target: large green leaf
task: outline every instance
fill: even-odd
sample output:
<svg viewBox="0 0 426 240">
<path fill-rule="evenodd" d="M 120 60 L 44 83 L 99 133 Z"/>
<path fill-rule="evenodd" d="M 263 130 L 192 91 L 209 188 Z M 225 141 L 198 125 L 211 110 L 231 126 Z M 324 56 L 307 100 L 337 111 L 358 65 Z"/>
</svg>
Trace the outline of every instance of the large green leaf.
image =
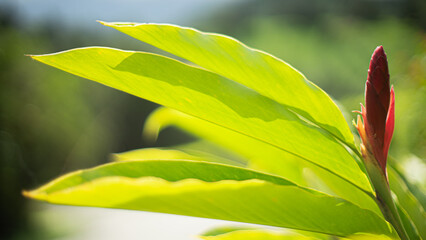
<svg viewBox="0 0 426 240">
<path fill-rule="evenodd" d="M 309 81 L 299 72 L 283 61 L 264 52 L 250 48 L 236 40 L 227 36 L 209 33 L 204 33 L 191 28 L 185 28 L 173 25 L 163 24 L 108 23 L 101 22 L 105 25 L 112 27 L 135 38 L 183 58 L 234 81 L 238 82 L 254 90 L 259 93 L 280 103 L 288 109 L 330 132 L 353 148 L 353 137 L 346 122 L 338 108 L 326 93 Z"/>
<path fill-rule="evenodd" d="M 325 170 L 298 157 L 287 153 L 262 142 L 238 133 L 177 111 L 169 108 L 159 108 L 150 115 L 145 123 L 144 134 L 149 137 L 155 139 L 161 129 L 170 126 L 175 126 L 196 136 L 210 141 L 217 144 L 238 154 L 249 160 L 249 167 L 258 170 L 279 175 L 301 186 L 312 188 L 333 195 L 340 197 L 358 205 L 363 208 L 371 210 L 382 216 L 381 212 L 376 203 L 374 198 L 338 177 Z"/>
<path fill-rule="evenodd" d="M 395 236 L 390 226 L 373 212 L 363 209 L 345 200 L 300 187 L 282 178 L 232 166 L 194 161 L 174 161 L 159 160 L 155 161 L 132 161 L 118 162 L 83 171 L 79 171 L 64 176 L 36 190 L 25 193 L 29 197 L 53 203 L 86 206 L 140 210 L 228 220 L 291 228 L 331 234 L 341 236 L 347 236 L 360 232 Z"/>
<path fill-rule="evenodd" d="M 248 167 L 245 165 L 241 165 L 241 163 L 219 157 L 211 153 L 206 153 L 192 150 L 188 151 L 191 146 L 187 147 L 183 145 L 181 146 L 162 148 L 144 148 L 116 154 L 114 154 L 114 159 L 117 161 L 129 161 L 152 160 L 159 160 L 182 159 L 212 162 L 229 164 L 235 166 Z M 289 174 L 282 174 L 284 171 L 276 170 L 270 170 L 264 167 L 266 165 L 261 165 L 262 167 L 256 165 L 253 167 L 252 161 L 250 164 L 250 169 L 255 169 L 265 171 L 271 173 L 278 174 L 286 178 L 286 175 L 290 175 L 287 179 L 294 182 L 298 185 L 312 188 L 320 191 L 324 190 L 317 187 L 319 184 L 311 185 L 307 184 L 303 176 L 304 164 L 298 164 L 295 162 L 288 161 L 291 159 L 286 159 L 285 172 L 289 172 Z M 376 211 L 377 208 L 371 198 L 368 199 L 372 202 L 372 210 L 381 215 L 380 211 Z M 349 184 L 350 188 L 348 191 L 352 192 L 354 187 Z M 350 201 L 350 198 L 341 197 Z M 227 138 L 229 139 L 231 135 L 227 134 Z M 364 192 L 361 191 L 362 195 L 366 196 Z M 278 168 L 282 168 L 284 166 L 277 166 Z M 246 146 L 243 142 L 238 142 Z M 268 148 L 262 150 L 268 151 Z M 191 124 L 192 120 L 187 123 Z M 266 161 L 270 161 L 269 157 Z M 319 179 L 315 179 L 317 183 Z M 231 137 L 231 139 L 236 140 L 236 139 Z M 273 158 L 270 160 L 277 160 Z M 253 150 L 259 150 L 258 148 Z M 183 150 L 178 148 L 183 148 Z M 159 113 L 160 111 L 155 112 Z"/>
<path fill-rule="evenodd" d="M 346 149 L 331 135 L 319 128 L 302 120 L 285 106 L 265 97 L 250 89 L 214 73 L 190 66 L 168 58 L 152 54 L 96 47 L 77 49 L 49 55 L 33 56 L 37 60 L 82 77 L 90 79 L 123 91 L 181 111 L 263 141 L 278 148 L 315 164 L 345 179 L 352 184 L 366 191 L 372 191 L 366 176 Z"/>
</svg>

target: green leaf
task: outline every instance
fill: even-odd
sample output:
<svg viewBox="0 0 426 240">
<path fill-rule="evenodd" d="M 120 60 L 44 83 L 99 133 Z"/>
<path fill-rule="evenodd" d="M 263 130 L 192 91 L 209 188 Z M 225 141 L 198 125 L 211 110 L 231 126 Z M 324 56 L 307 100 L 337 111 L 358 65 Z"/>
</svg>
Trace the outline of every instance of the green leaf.
<svg viewBox="0 0 426 240">
<path fill-rule="evenodd" d="M 292 233 L 284 233 L 276 231 L 268 230 L 237 230 L 239 231 L 234 231 L 227 233 L 214 236 L 200 236 L 201 239 L 206 240 L 300 240 L 314 240 L 318 238 L 304 236 Z"/>
<path fill-rule="evenodd" d="M 235 39 L 223 35 L 201 32 L 194 29 L 165 24 L 108 23 L 100 22 L 105 25 L 116 29 L 135 38 L 190 61 L 202 67 L 234 81 L 238 82 L 254 90 L 264 96 L 273 99 L 291 111 L 300 115 L 304 118 L 325 129 L 354 149 L 353 137 L 348 126 L 339 109 L 327 94 L 314 84 L 306 79 L 302 74 L 283 61 L 267 53 L 250 48 Z"/>
<path fill-rule="evenodd" d="M 150 211 L 219 219 L 298 229 L 331 234 L 341 236 L 347 236 L 360 232 L 395 236 L 388 224 L 374 213 L 360 208 L 344 200 L 300 187 L 282 178 L 236 167 L 197 161 L 161 161 L 132 161 L 118 162 L 83 171 L 79 171 L 64 176 L 36 190 L 25 193 L 29 197 L 53 203 L 62 204 Z"/>
<path fill-rule="evenodd" d="M 171 126 L 175 126 L 196 136 L 213 142 L 224 148 L 231 150 L 249 160 L 249 168 L 255 169 L 270 173 L 279 175 L 301 186 L 312 188 L 347 200 L 363 208 L 371 210 L 381 216 L 383 216 L 374 199 L 374 198 L 338 177 L 325 170 L 298 157 L 287 153 L 262 142 L 230 130 L 190 116 L 168 108 L 159 108 L 152 113 L 148 118 L 145 124 L 144 135 L 154 140 L 162 129 Z"/>
<path fill-rule="evenodd" d="M 388 172 L 389 184 L 393 193 L 397 196 L 397 203 L 401 208 L 405 210 L 409 218 L 414 224 L 418 232 L 423 239 L 426 239 L 426 215 L 425 211 L 423 207 L 415 197 L 409 190 L 405 183 L 401 178 L 397 172 L 392 167 L 388 166 Z"/>
<path fill-rule="evenodd" d="M 302 120 L 285 106 L 274 101 L 242 85 L 211 72 L 184 64 L 175 60 L 152 54 L 139 52 L 123 51 L 115 49 L 94 47 L 77 49 L 49 55 L 33 56 L 33 58 L 47 64 L 79 76 L 84 77 L 123 91 L 175 109 L 233 130 L 260 140 L 313 163 L 345 179 L 352 184 L 370 193 L 371 187 L 366 176 L 346 149 L 331 135 L 319 128 Z"/>
</svg>

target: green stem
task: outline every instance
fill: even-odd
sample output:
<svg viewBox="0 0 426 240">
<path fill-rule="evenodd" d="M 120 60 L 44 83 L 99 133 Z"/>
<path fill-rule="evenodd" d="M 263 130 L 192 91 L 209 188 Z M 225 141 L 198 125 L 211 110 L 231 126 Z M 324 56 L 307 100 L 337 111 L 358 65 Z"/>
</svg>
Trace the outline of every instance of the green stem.
<svg viewBox="0 0 426 240">
<path fill-rule="evenodd" d="M 394 227 L 398 234 L 401 239 L 406 240 L 410 240 L 410 239 L 403 225 L 396 206 L 394 201 L 392 197 L 387 177 L 378 164 L 375 158 L 370 154 L 365 154 L 364 159 L 365 166 L 371 181 L 375 189 L 376 195 L 376 200 L 386 220 Z"/>
</svg>

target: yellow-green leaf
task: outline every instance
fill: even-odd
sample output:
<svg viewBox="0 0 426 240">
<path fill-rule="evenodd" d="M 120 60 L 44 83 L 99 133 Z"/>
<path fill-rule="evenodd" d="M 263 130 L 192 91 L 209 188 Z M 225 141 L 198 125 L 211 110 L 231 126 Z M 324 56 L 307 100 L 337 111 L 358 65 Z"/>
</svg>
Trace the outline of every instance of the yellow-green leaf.
<svg viewBox="0 0 426 240">
<path fill-rule="evenodd" d="M 228 220 L 313 231 L 341 236 L 347 236 L 357 233 L 385 234 L 394 237 L 394 232 L 385 221 L 372 212 L 361 208 L 345 200 L 300 187 L 282 178 L 232 166 L 194 161 L 159 161 L 133 161 L 117 162 L 92 169 L 77 172 L 66 175 L 36 190 L 26 193 L 27 196 L 52 203 L 85 206 L 140 210 Z"/>
<path fill-rule="evenodd" d="M 353 158 L 338 140 L 322 129 L 303 120 L 286 106 L 276 102 L 238 83 L 211 72 L 184 64 L 174 60 L 153 54 L 120 50 L 108 48 L 93 47 L 77 49 L 49 55 L 33 56 L 33 58 L 47 64 L 82 77 L 90 79 L 117 89 L 184 112 L 259 140 L 319 166 L 333 173 L 365 191 L 371 191 L 371 187 L 366 177 Z"/>
<path fill-rule="evenodd" d="M 312 188 L 333 195 L 343 198 L 363 208 L 371 210 L 381 216 L 383 216 L 374 199 L 374 198 L 338 177 L 325 170 L 298 157 L 287 153 L 262 142 L 230 130 L 190 116 L 169 108 L 159 108 L 152 113 L 147 119 L 144 130 L 144 134 L 148 137 L 155 139 L 161 129 L 171 126 L 175 126 L 200 138 L 208 140 L 226 149 L 233 151 L 247 159 L 249 163 L 248 167 L 270 173 L 279 175 L 301 186 Z"/>
<path fill-rule="evenodd" d="M 331 133 L 353 148 L 353 137 L 348 126 L 339 109 L 327 94 L 314 84 L 306 79 L 302 74 L 283 61 L 269 54 L 249 47 L 230 37 L 218 34 L 200 32 L 195 29 L 166 24 L 109 23 L 100 22 L 105 25 L 116 29 L 135 38 L 178 56 L 227 78 L 240 83 L 254 90 L 264 96 L 272 99 L 285 106 L 289 109 Z"/>
</svg>

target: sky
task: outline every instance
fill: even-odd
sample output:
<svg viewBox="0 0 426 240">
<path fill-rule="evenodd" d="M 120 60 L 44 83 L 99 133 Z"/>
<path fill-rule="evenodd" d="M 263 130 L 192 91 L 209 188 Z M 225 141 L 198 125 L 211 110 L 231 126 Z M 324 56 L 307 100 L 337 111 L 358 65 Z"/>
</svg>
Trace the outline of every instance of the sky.
<svg viewBox="0 0 426 240">
<path fill-rule="evenodd" d="M 70 26 L 99 27 L 95 20 L 112 21 L 137 22 L 169 23 L 180 24 L 184 24 L 208 14 L 210 12 L 241 1 L 237 0 L 146 0 L 75 0 L 71 1 L 51 0 L 0 0 L 0 8 L 10 6 L 17 10 L 22 22 L 30 24 L 48 20 L 53 21 L 58 21 L 66 25 Z"/>
</svg>

